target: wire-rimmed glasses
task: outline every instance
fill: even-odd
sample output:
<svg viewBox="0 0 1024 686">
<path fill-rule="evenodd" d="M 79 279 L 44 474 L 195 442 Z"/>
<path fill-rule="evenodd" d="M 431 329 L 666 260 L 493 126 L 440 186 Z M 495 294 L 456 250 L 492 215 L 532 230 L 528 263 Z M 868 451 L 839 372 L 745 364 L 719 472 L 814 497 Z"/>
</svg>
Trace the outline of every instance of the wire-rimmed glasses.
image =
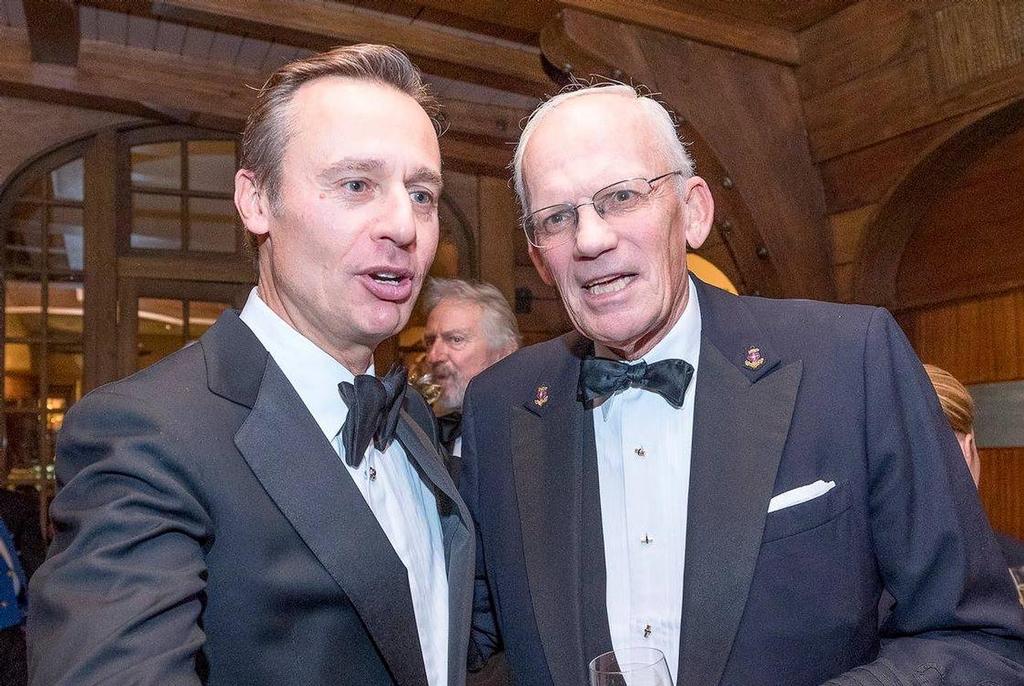
<svg viewBox="0 0 1024 686">
<path fill-rule="evenodd" d="M 574 237 L 579 223 L 579 208 L 591 204 L 599 216 L 606 221 L 612 222 L 641 207 L 654 190 L 654 184 L 661 180 L 674 175 L 681 174 L 682 170 L 675 170 L 649 179 L 643 178 L 626 179 L 606 186 L 594 193 L 590 201 L 574 205 L 566 203 L 549 206 L 534 211 L 527 215 L 524 222 L 524 228 L 528 242 L 538 249 L 548 249 L 562 244 Z"/>
</svg>

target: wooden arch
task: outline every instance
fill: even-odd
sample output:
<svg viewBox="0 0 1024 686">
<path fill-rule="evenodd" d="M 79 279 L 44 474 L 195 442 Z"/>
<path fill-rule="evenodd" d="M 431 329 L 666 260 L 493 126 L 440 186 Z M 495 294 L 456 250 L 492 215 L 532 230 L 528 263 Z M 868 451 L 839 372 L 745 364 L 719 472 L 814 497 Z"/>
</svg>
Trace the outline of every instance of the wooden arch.
<svg viewBox="0 0 1024 686">
<path fill-rule="evenodd" d="M 1024 98 L 994 111 L 987 111 L 937 142 L 927 150 L 885 197 L 873 220 L 866 228 L 857 260 L 858 272 L 854 280 L 852 298 L 856 302 L 875 304 L 895 309 L 901 308 L 896 295 L 897 277 L 908 242 L 926 210 L 948 189 L 948 184 L 972 164 L 983 153 L 1008 135 L 1024 127 Z"/>
</svg>

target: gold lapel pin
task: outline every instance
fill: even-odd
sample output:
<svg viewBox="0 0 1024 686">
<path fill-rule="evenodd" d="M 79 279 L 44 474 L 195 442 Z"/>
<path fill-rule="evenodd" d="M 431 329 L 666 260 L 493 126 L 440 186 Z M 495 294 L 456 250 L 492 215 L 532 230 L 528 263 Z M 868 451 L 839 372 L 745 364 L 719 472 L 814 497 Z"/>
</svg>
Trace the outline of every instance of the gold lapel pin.
<svg viewBox="0 0 1024 686">
<path fill-rule="evenodd" d="M 752 370 L 756 370 L 762 366 L 765 362 L 765 358 L 761 354 L 759 347 L 750 347 L 746 353 L 744 362 L 744 366 Z"/>
<path fill-rule="evenodd" d="M 548 390 L 548 386 L 539 386 L 537 389 L 536 396 L 534 400 L 535 405 L 539 407 L 543 407 L 547 403 L 549 399 Z"/>
</svg>

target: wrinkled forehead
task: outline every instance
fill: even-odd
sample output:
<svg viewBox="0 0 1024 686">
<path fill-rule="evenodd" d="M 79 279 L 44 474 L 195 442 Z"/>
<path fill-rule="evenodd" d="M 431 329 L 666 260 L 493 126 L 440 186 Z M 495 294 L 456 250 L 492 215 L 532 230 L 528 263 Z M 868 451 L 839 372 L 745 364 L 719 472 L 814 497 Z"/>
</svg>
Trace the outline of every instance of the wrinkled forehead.
<svg viewBox="0 0 1024 686">
<path fill-rule="evenodd" d="M 650 174 L 662 152 L 653 123 L 636 97 L 626 94 L 593 93 L 567 100 L 545 113 L 536 125 L 525 145 L 522 170 L 525 189 L 533 204 L 568 200 L 564 194 L 588 189 L 592 192 L 600 187 L 623 179 Z"/>
</svg>

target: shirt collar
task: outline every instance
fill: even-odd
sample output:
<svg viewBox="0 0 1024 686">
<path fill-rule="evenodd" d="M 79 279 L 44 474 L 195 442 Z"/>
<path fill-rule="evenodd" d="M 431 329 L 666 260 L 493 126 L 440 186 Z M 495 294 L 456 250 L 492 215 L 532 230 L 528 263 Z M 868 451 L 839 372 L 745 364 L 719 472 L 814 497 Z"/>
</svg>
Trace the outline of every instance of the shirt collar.
<svg viewBox="0 0 1024 686">
<path fill-rule="evenodd" d="M 302 335 L 281 318 L 260 298 L 257 288 L 253 288 L 240 314 L 240 318 L 252 331 L 274 360 L 298 394 L 300 398 L 329 441 L 338 433 L 347 415 L 347 408 L 339 393 L 338 384 L 344 381 L 353 382 L 354 376 L 347 368 L 314 343 Z M 365 374 L 374 375 L 372 362 Z"/>
<path fill-rule="evenodd" d="M 694 370 L 695 379 L 699 359 L 702 322 L 698 295 L 692 277 L 688 275 L 688 301 L 682 313 L 665 337 L 640 359 L 648 364 L 667 359 L 682 359 L 690 363 Z M 607 347 L 595 342 L 595 356 L 613 359 L 621 359 Z M 601 402 L 602 415 L 606 420 L 610 409 L 610 401 L 617 393 Z"/>
</svg>

